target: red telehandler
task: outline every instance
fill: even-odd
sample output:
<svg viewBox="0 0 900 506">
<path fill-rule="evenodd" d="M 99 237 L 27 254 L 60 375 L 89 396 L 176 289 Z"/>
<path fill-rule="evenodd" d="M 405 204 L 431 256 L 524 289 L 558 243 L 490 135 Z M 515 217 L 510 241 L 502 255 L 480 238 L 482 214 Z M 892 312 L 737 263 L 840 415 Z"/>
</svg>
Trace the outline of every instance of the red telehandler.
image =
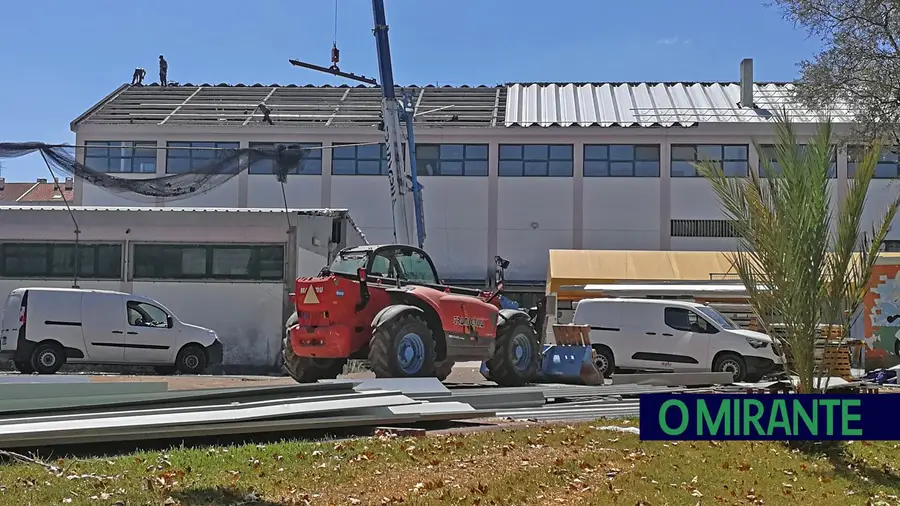
<svg viewBox="0 0 900 506">
<path fill-rule="evenodd" d="M 454 363 L 460 361 L 486 361 L 492 380 L 503 386 L 518 386 L 531 382 L 538 373 L 541 357 L 541 343 L 527 313 L 516 309 L 501 309 L 499 301 L 506 260 L 496 256 L 497 289 L 493 292 L 448 286 L 441 281 L 431 259 L 422 249 L 407 245 L 367 245 L 341 250 L 332 264 L 315 277 L 298 278 L 292 299 L 296 312 L 287 320 L 284 347 L 284 365 L 294 379 L 302 383 L 333 378 L 340 374 L 349 359 L 367 360 L 376 377 L 436 377 L 443 381 L 449 374 Z"/>
</svg>

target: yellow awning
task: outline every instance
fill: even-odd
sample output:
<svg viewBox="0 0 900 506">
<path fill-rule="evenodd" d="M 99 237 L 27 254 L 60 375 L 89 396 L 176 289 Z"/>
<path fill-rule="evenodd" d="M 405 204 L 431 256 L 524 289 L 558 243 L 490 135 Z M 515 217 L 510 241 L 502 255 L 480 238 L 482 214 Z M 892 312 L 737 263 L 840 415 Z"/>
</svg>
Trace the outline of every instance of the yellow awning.
<svg viewBox="0 0 900 506">
<path fill-rule="evenodd" d="M 546 288 L 546 293 L 558 292 L 560 299 L 578 300 L 592 295 L 571 290 L 561 293 L 560 287 L 570 285 L 605 284 L 621 283 L 737 281 L 737 275 L 732 262 L 734 252 L 688 251 L 639 251 L 617 250 L 550 250 Z M 881 253 L 879 263 L 900 263 L 900 253 Z"/>
</svg>

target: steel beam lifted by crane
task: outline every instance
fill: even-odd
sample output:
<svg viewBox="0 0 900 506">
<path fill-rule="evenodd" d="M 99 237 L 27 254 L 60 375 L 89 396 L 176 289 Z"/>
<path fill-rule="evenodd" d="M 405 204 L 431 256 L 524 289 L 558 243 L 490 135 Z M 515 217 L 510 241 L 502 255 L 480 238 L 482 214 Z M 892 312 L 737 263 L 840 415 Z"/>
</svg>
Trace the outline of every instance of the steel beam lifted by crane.
<svg viewBox="0 0 900 506">
<path fill-rule="evenodd" d="M 394 84 L 389 40 L 383 0 L 372 0 L 374 24 L 373 32 L 376 40 L 380 85 L 373 78 L 342 71 L 338 68 L 336 44 L 332 50 L 332 67 L 325 67 L 296 60 L 288 60 L 292 65 L 318 71 L 372 85 L 379 85 L 382 91 L 382 122 L 385 136 L 395 244 L 416 245 L 424 249 L 425 232 L 424 227 L 424 212 L 421 195 L 421 187 L 418 182 L 415 167 L 415 150 L 413 126 L 415 112 L 409 96 L 404 96 L 402 102 L 397 98 Z M 405 122 L 407 129 L 407 140 L 410 156 L 409 164 L 403 152 L 401 122 Z"/>
</svg>

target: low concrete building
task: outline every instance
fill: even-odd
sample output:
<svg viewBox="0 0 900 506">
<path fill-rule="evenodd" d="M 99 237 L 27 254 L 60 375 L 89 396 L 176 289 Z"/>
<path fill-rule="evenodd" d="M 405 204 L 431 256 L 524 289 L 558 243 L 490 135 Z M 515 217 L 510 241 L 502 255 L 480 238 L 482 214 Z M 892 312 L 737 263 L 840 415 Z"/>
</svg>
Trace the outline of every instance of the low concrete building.
<svg viewBox="0 0 900 506">
<path fill-rule="evenodd" d="M 0 206 L 0 292 L 4 296 L 15 288 L 28 286 L 93 288 L 124 291 L 153 297 L 173 311 L 184 321 L 216 330 L 225 347 L 225 370 L 269 369 L 278 366 L 284 323 L 291 310 L 289 299 L 297 275 L 315 275 L 340 248 L 367 243 L 364 236 L 345 210 L 185 208 L 167 207 L 74 207 L 70 212 L 65 206 Z"/>
</svg>

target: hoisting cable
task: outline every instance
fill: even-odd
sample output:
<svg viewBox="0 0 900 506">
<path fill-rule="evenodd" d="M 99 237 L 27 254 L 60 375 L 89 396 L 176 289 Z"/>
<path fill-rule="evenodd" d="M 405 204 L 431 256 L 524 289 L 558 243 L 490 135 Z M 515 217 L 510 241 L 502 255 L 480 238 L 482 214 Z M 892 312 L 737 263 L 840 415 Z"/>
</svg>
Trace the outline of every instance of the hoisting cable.
<svg viewBox="0 0 900 506">
<path fill-rule="evenodd" d="M 50 167 L 50 162 L 42 150 L 41 155 L 47 165 L 50 174 L 54 181 L 55 188 L 59 191 L 68 213 L 74 225 L 74 231 L 75 237 L 73 259 L 73 284 L 72 288 L 77 289 L 79 288 L 78 284 L 80 257 L 79 245 L 80 229 L 73 211 L 64 192 L 64 188 L 60 186 L 59 180 L 56 174 Z"/>
<path fill-rule="evenodd" d="M 331 70 L 339 71 L 340 50 L 337 47 L 338 21 L 338 0 L 335 0 L 334 5 L 334 21 L 333 42 L 333 46 L 331 50 Z"/>
</svg>

